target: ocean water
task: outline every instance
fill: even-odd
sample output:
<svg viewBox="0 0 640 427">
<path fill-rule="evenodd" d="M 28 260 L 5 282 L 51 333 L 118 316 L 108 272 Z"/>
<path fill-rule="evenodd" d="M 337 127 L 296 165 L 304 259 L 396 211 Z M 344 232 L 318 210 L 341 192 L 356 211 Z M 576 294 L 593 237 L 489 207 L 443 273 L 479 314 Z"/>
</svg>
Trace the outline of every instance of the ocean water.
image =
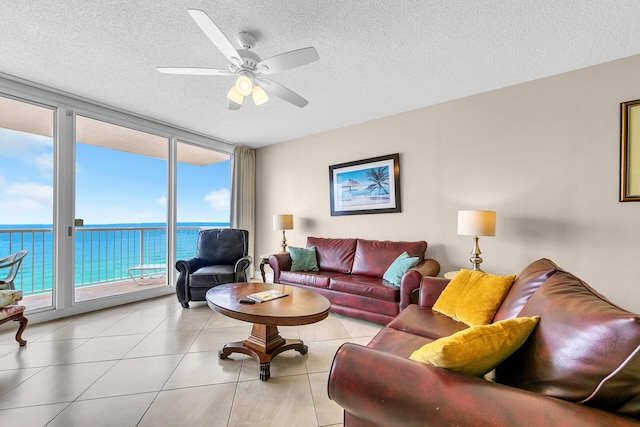
<svg viewBox="0 0 640 427">
<path fill-rule="evenodd" d="M 75 286 L 80 286 L 117 281 L 128 278 L 127 271 L 130 267 L 141 264 L 166 264 L 166 224 L 158 223 L 143 223 L 139 224 L 100 224 L 75 227 L 74 278 Z M 26 293 L 46 292 L 52 290 L 54 258 L 52 225 L 0 225 L 0 259 L 23 248 L 29 252 L 23 262 L 18 276 L 15 282 L 16 288 Z M 229 227 L 229 223 L 211 222 L 213 223 L 177 223 L 176 250 L 177 259 L 194 257 L 199 228 L 222 227 Z M 0 279 L 7 271 L 1 270 Z"/>
</svg>

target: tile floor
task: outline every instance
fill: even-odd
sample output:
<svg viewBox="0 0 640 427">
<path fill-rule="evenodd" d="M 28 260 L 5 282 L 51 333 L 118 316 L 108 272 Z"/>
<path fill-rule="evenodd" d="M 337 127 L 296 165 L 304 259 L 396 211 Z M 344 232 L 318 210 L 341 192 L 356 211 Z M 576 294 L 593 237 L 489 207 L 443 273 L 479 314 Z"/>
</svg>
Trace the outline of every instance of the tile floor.
<svg viewBox="0 0 640 427">
<path fill-rule="evenodd" d="M 2 425 L 37 426 L 191 426 L 342 426 L 342 409 L 327 398 L 326 388 L 328 373 L 335 351 L 343 343 L 348 341 L 366 344 L 382 326 L 331 313 L 327 319 L 312 325 L 279 328 L 283 337 L 302 338 L 310 351 L 304 356 L 292 350 L 278 355 L 271 364 L 271 379 L 265 383 L 258 379 L 259 364 L 247 356 L 236 354 L 225 360 L 218 360 L 217 352 L 226 342 L 244 339 L 249 334 L 250 325 L 213 312 L 205 303 L 192 303 L 190 310 L 183 310 L 173 295 L 62 319 L 28 326 L 23 336 L 29 343 L 21 349 L 14 338 L 17 324 L 5 325 L 0 330 L 0 418 Z"/>
</svg>

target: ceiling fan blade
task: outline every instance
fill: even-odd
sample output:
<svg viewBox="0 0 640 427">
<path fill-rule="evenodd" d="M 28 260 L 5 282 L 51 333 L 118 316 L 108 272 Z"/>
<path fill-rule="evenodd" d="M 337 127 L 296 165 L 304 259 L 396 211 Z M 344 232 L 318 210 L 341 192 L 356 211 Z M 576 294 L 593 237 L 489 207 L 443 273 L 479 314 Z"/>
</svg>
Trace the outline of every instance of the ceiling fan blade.
<svg viewBox="0 0 640 427">
<path fill-rule="evenodd" d="M 229 61 L 237 65 L 242 65 L 242 58 L 232 44 L 224 34 L 204 11 L 195 9 L 188 9 L 189 13 L 196 23 L 205 34 Z"/>
<path fill-rule="evenodd" d="M 263 74 L 269 74 L 276 73 L 302 66 L 315 61 L 319 59 L 319 55 L 315 48 L 311 47 L 307 47 L 274 56 L 261 61 L 257 65 L 257 70 Z"/>
<path fill-rule="evenodd" d="M 241 106 L 241 104 L 237 104 L 236 102 L 230 100 L 228 109 L 231 110 L 239 110 Z"/>
<path fill-rule="evenodd" d="M 284 86 L 271 80 L 266 79 L 258 80 L 258 85 L 264 89 L 269 95 L 274 95 L 288 102 L 301 108 L 305 107 L 309 102 L 296 93 L 292 91 Z"/>
<path fill-rule="evenodd" d="M 157 67 L 157 70 L 162 73 L 169 74 L 199 75 L 221 75 L 223 76 L 231 75 L 235 74 L 228 70 L 207 68 L 187 67 Z"/>
</svg>

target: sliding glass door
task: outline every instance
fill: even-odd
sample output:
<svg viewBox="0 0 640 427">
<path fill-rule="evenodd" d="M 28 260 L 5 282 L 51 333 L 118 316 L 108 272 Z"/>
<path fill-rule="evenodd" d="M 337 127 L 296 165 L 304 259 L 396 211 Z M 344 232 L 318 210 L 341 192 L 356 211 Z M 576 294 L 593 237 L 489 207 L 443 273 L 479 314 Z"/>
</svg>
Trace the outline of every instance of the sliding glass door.
<svg viewBox="0 0 640 427">
<path fill-rule="evenodd" d="M 167 160 L 169 139 L 77 114 L 75 155 L 76 159 L 75 196 L 74 285 L 76 302 L 143 290 L 167 284 Z"/>
<path fill-rule="evenodd" d="M 55 109 L 14 98 L 0 95 L 0 259 L 21 250 L 28 252 L 22 263 L 14 282 L 14 287 L 23 292 L 24 298 L 23 302 L 29 309 L 51 307 L 54 287 L 54 228 L 53 223 L 54 179 L 54 131 Z M 8 270 L 0 268 L 0 279 L 4 278 Z"/>
<path fill-rule="evenodd" d="M 176 260 L 194 257 L 199 229 L 215 227 L 229 227 L 230 215 L 230 155 L 203 147 L 179 141 L 177 145 L 177 203 Z"/>
</svg>

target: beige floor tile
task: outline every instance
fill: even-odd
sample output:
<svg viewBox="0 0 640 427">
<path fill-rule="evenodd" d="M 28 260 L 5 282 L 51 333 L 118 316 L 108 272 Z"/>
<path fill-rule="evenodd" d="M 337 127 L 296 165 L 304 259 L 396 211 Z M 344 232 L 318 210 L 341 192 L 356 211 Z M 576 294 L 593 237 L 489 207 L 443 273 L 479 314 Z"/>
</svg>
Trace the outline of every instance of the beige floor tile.
<svg viewBox="0 0 640 427">
<path fill-rule="evenodd" d="M 96 336 L 110 336 L 125 335 L 146 334 L 151 332 L 164 322 L 167 316 L 148 316 L 144 317 L 134 316 L 127 316 L 127 317 L 117 322 Z"/>
<path fill-rule="evenodd" d="M 299 330 L 300 338 L 305 342 L 351 338 L 349 334 L 339 319 L 335 317 L 328 317 L 320 322 L 308 325 L 299 326 Z"/>
<path fill-rule="evenodd" d="M 212 311 L 213 314 L 205 326 L 205 329 L 214 328 L 235 327 L 239 327 L 249 325 L 250 328 L 250 323 L 228 317 L 216 312 Z"/>
<path fill-rule="evenodd" d="M 77 401 L 72 403 L 67 407 L 46 426 L 48 427 L 90 426 L 95 427 L 136 426 L 147 410 L 158 393 L 153 392 L 91 400 Z"/>
<path fill-rule="evenodd" d="M 88 318 L 82 321 L 77 321 L 71 322 L 63 326 L 40 338 L 38 342 L 56 340 L 88 338 L 92 338 L 98 335 L 105 330 L 115 324 L 119 320 L 115 319 L 100 319 L 94 320 Z"/>
<path fill-rule="evenodd" d="M 306 357 L 306 363 L 308 373 L 323 372 L 329 372 L 334 357 L 337 350 L 343 343 L 351 341 L 351 340 L 346 339 L 344 340 L 331 340 L 315 342 L 309 344 L 309 351 Z"/>
<path fill-rule="evenodd" d="M 22 408 L 8 409 L 0 410 L 0 420 L 2 420 L 2 425 L 9 426 L 32 427 L 40 427 L 46 425 L 68 405 L 68 403 L 63 403 L 59 404 L 53 404 L 49 405 L 33 406 Z"/>
<path fill-rule="evenodd" d="M 248 338 L 251 331 L 251 325 L 246 323 L 245 323 L 240 326 L 211 329 L 204 329 L 194 341 L 192 345 L 189 349 L 189 352 L 212 351 L 220 351 L 225 344 L 231 342 L 242 341 Z"/>
<path fill-rule="evenodd" d="M 90 362 L 95 361 L 116 360 L 121 359 L 145 337 L 145 335 L 124 335 L 122 336 L 116 336 L 98 337 L 87 340 L 87 342 L 65 355 L 58 357 L 55 363 L 60 364 Z"/>
<path fill-rule="evenodd" d="M 193 343 L 200 331 L 187 330 L 189 331 L 174 331 L 149 334 L 143 339 L 131 350 L 123 358 L 130 358 L 152 356 L 174 354 L 184 354 Z"/>
<path fill-rule="evenodd" d="M 187 353 L 181 361 L 162 389 L 169 389 L 207 385 L 231 382 L 237 382 L 242 364 L 242 358 L 219 360 L 217 351 L 210 351 L 206 352 Z"/>
<path fill-rule="evenodd" d="M 319 426 L 324 426 L 336 424 L 341 424 L 343 420 L 343 409 L 337 404 L 329 399 L 327 392 L 328 373 L 321 373 L 309 374 L 309 380 L 311 387 L 312 395 Z"/>
<path fill-rule="evenodd" d="M 39 372 L 45 368 L 30 368 L 28 369 L 20 369 L 4 370 L 0 370 L 0 396 L 12 389 L 26 380 Z"/>
<path fill-rule="evenodd" d="M 83 363 L 67 365 L 51 366 L 44 369 L 31 377 L 19 385 L 10 392 L 0 396 L 0 409 L 23 407 L 28 406 L 67 402 L 73 401 L 114 365 L 116 362 L 96 362 L 92 363 Z"/>
<path fill-rule="evenodd" d="M 268 382 L 259 380 L 239 382 L 234 400 L 229 426 L 255 426 L 268 427 L 297 426 L 302 427 L 318 425 L 314 408 L 309 382 L 306 375 L 298 375 L 272 378 Z"/>
<path fill-rule="evenodd" d="M 379 324 L 374 323 L 365 321 L 360 319 L 348 317 L 340 314 L 339 319 L 352 338 L 363 337 L 375 336 L 384 326 Z"/>
<path fill-rule="evenodd" d="M 173 331 L 194 330 L 198 331 L 204 328 L 207 323 L 212 316 L 212 312 L 185 310 L 183 311 L 179 311 L 170 315 L 156 328 L 152 331 L 153 333 Z"/>
<path fill-rule="evenodd" d="M 233 399 L 236 388 L 236 383 L 223 384 L 163 391 L 159 393 L 157 397 L 137 427 L 173 426 L 178 427 L 186 426 L 193 427 L 223 427 L 240 424 L 228 424 L 229 418 L 233 403 Z M 252 424 L 257 427 L 260 424 Z M 280 424 L 284 426 L 288 424 Z"/>
<path fill-rule="evenodd" d="M 156 391 L 160 391 L 165 383 L 180 361 L 183 355 L 168 355 L 164 356 L 147 357 L 134 359 L 126 359 L 118 361 L 112 368 L 81 395 L 80 400 Z"/>
<path fill-rule="evenodd" d="M 67 340 L 39 342 L 28 343 L 27 346 L 18 348 L 14 351 L 0 358 L 0 365 L 1 369 L 15 369 L 37 367 L 44 367 L 55 364 L 82 345 L 86 343 L 90 339 L 76 339 L 74 340 Z"/>
</svg>

